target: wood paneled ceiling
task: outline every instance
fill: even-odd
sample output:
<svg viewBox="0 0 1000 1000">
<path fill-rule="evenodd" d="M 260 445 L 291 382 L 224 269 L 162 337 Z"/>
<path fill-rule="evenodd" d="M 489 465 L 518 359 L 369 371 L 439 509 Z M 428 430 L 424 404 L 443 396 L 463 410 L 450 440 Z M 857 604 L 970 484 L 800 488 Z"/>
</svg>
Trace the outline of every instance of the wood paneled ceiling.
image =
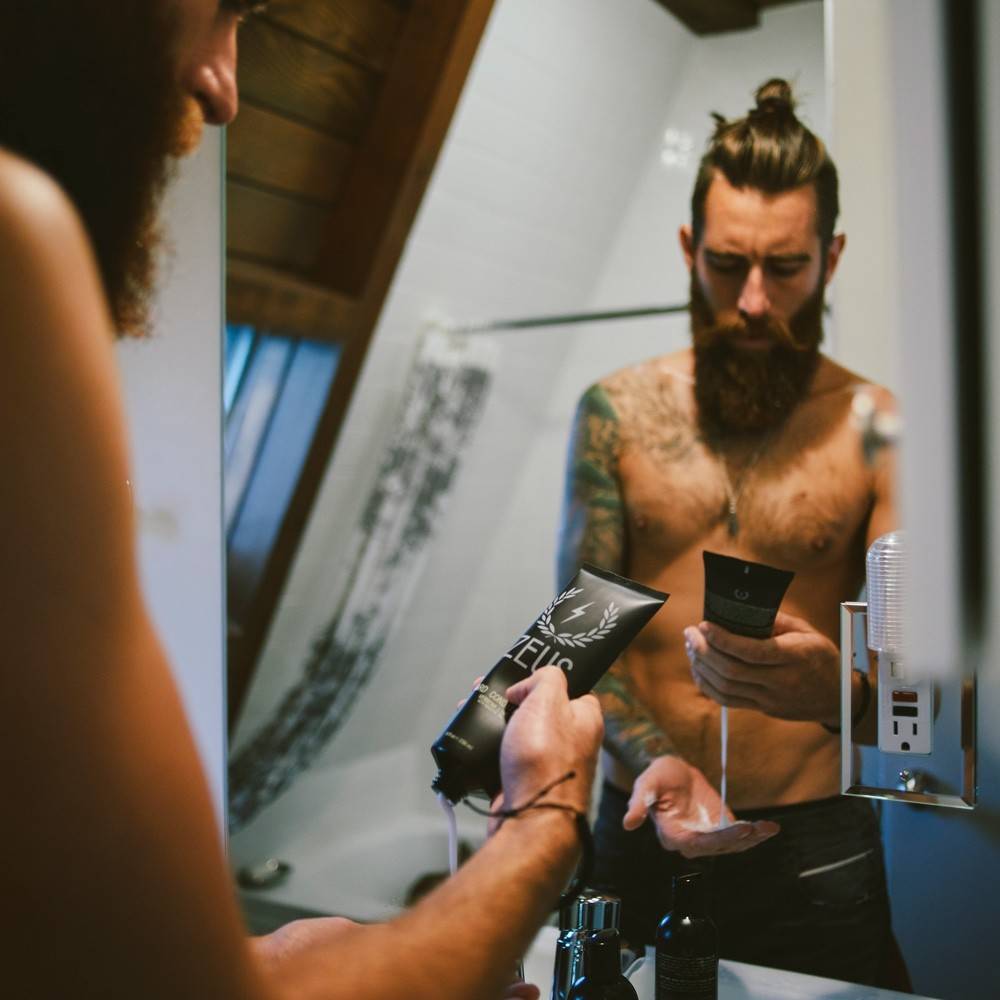
<svg viewBox="0 0 1000 1000">
<path fill-rule="evenodd" d="M 765 8 L 791 3 L 798 0 L 653 0 L 672 14 L 693 32 L 699 35 L 707 35 L 751 28 L 759 24 L 760 11 Z"/>
<path fill-rule="evenodd" d="M 493 0 L 272 0 L 265 13 L 248 21 L 241 32 L 239 70 L 241 111 L 228 133 L 227 242 L 229 320 L 283 332 L 347 342 L 370 333 L 387 290 L 490 11 Z"/>
<path fill-rule="evenodd" d="M 228 319 L 262 328 L 339 341 L 367 340 L 376 320 L 494 0 L 271 0 L 264 14 L 249 21 L 241 32 L 239 71 L 242 110 L 228 132 Z M 758 23 L 760 9 L 789 0 L 653 0 L 699 34 L 745 29 Z"/>
</svg>

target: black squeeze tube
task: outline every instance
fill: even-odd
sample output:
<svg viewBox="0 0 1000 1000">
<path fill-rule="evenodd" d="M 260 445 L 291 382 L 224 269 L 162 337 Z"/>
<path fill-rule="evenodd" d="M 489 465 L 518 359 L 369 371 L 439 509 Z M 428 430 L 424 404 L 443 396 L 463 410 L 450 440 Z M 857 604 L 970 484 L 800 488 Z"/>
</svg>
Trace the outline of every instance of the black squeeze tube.
<svg viewBox="0 0 1000 1000">
<path fill-rule="evenodd" d="M 777 569 L 767 565 L 704 551 L 705 585 L 704 619 L 736 634 L 756 638 L 769 638 L 772 634 L 774 622 L 783 597 L 794 576 L 794 572 Z"/>
<path fill-rule="evenodd" d="M 498 661 L 432 745 L 431 752 L 439 769 L 431 787 L 455 804 L 471 793 L 484 793 L 491 798 L 500 791 L 499 749 L 504 729 L 512 711 L 505 696 L 507 689 L 542 666 L 558 665 L 567 676 L 570 698 L 588 693 L 635 636 L 670 596 L 586 563 L 574 578 Z"/>
</svg>

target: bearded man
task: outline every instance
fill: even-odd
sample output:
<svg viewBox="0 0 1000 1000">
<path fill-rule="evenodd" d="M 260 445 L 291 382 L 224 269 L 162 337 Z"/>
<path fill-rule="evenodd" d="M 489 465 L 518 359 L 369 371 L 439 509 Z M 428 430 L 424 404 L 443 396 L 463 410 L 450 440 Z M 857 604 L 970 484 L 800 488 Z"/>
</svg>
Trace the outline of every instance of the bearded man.
<svg viewBox="0 0 1000 1000">
<path fill-rule="evenodd" d="M 396 921 L 363 927 L 335 917 L 297 921 L 264 938 L 247 939 L 236 903 L 208 788 L 167 661 L 145 605 L 138 566 L 126 434 L 113 345 L 115 333 L 144 331 L 154 271 L 157 204 L 174 155 L 195 145 L 202 122 L 224 125 L 236 114 L 236 31 L 252 0 L 18 0 L 0 12 L 0 453 L 4 469 L 0 519 L 6 530 L 0 569 L 0 706 L 0 759 L 7 763 L 0 855 L 11 861 L 0 874 L 0 989 L 10 997 L 151 1000 L 344 1000 L 536 998 L 539 990 L 522 983 L 508 986 L 514 967 L 568 879 L 579 851 L 576 813 L 586 808 L 601 732 L 600 710 L 591 695 L 569 702 L 563 671 L 547 666 L 506 694 L 520 708 L 505 731 L 500 761 L 506 802 L 513 808 L 544 798 L 502 827 L 458 873 Z"/>
<path fill-rule="evenodd" d="M 758 89 L 756 107 L 738 121 L 718 120 L 693 188 L 691 225 L 682 227 L 679 239 L 691 277 L 692 348 L 615 373 L 585 392 L 575 420 L 559 554 L 562 581 L 584 560 L 620 572 L 673 596 L 598 687 L 606 722 L 603 793 L 597 827 L 599 882 L 622 895 L 624 931 L 633 945 L 649 944 L 671 901 L 671 876 L 700 867 L 711 870 L 712 904 L 723 957 L 878 985 L 892 945 L 879 831 L 868 802 L 839 796 L 839 604 L 856 598 L 863 582 L 866 546 L 895 525 L 890 469 L 867 467 L 851 415 L 852 393 L 865 381 L 820 353 L 824 288 L 834 273 L 846 240 L 834 232 L 838 203 L 836 170 L 821 141 L 799 122 L 788 83 L 773 79 Z M 702 620 L 703 549 L 796 571 L 771 639 L 748 639 Z M 720 830 L 720 706 L 729 706 L 728 800 L 740 823 Z M 855 674 L 852 706 L 855 725 L 865 724 L 870 700 L 864 678 Z M 892 405 L 886 391 L 870 386 L 882 405 Z"/>
</svg>

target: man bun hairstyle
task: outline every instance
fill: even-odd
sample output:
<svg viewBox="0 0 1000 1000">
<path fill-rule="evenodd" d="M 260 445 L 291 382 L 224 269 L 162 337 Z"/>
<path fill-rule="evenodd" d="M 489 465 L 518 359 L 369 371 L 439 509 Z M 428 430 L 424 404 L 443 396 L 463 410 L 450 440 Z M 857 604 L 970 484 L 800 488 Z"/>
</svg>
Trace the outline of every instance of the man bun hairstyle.
<svg viewBox="0 0 1000 1000">
<path fill-rule="evenodd" d="M 704 228 L 706 196 L 717 170 L 736 188 L 751 187 L 770 194 L 780 193 L 811 183 L 816 190 L 818 235 L 824 248 L 832 240 L 839 207 L 837 171 L 824 143 L 800 121 L 795 112 L 796 103 L 789 82 L 774 77 L 761 85 L 755 93 L 755 106 L 742 118 L 730 121 L 713 112 L 716 125 L 700 163 L 692 198 L 692 227 L 695 246 L 700 244 Z"/>
</svg>

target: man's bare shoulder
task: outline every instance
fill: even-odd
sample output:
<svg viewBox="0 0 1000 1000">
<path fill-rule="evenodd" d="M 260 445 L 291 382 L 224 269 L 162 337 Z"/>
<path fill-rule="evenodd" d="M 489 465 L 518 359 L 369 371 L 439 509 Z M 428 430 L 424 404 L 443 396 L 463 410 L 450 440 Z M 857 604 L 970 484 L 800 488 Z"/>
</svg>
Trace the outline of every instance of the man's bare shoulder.
<svg viewBox="0 0 1000 1000">
<path fill-rule="evenodd" d="M 108 313 L 94 257 L 80 219 L 60 187 L 39 170 L 9 154 L 0 154 L 0 352 L 0 453 L 17 474 L 9 477 L 0 493 L 0 521 L 20 526 L 8 544 L 10 558 L 2 562 L 0 593 L 17 593 L 22 616 L 35 619 L 51 610 L 54 621 L 74 621 L 75 635 L 84 634 L 73 610 L 110 593 L 111 584 L 94 586 L 92 581 L 127 578 L 131 555 L 131 509 L 123 485 L 128 476 L 127 452 Z M 32 566 L 32 586 L 22 578 L 28 565 Z"/>
<path fill-rule="evenodd" d="M 77 214 L 65 192 L 52 177 L 30 162 L 0 147 L 0 224 L 6 237 L 24 240 L 36 233 L 53 233 L 59 236 L 61 227 L 73 227 L 79 225 Z M 9 264 L 9 256 L 5 254 L 5 259 Z"/>
<path fill-rule="evenodd" d="M 811 392 L 814 397 L 834 396 L 840 393 L 852 394 L 857 391 L 862 390 L 873 398 L 880 409 L 886 407 L 895 410 L 897 406 L 894 394 L 886 387 L 876 383 L 836 362 L 824 354 Z"/>
<path fill-rule="evenodd" d="M 646 411 L 651 397 L 659 401 L 666 399 L 678 401 L 683 397 L 689 397 L 694 380 L 692 351 L 685 349 L 671 354 L 658 356 L 618 370 L 600 379 L 592 389 L 602 393 L 620 416 Z"/>
<path fill-rule="evenodd" d="M 19 305 L 37 305 L 38 284 L 50 284 L 61 290 L 89 294 L 92 304 L 103 304 L 95 263 L 83 224 L 72 202 L 56 181 L 35 165 L 10 152 L 0 149 L 0 243 L 5 251 L 0 260 L 0 285 L 6 312 L 16 311 Z M 98 303 L 92 302 L 96 290 Z"/>
<path fill-rule="evenodd" d="M 68 196 L 49 175 L 20 157 L 0 149 L 0 244 L 5 248 L 0 258 L 0 323 L 8 365 L 19 354 L 33 357 L 65 347 L 67 339 L 86 331 L 96 343 L 111 334 L 110 320 L 98 270 L 84 225 Z"/>
</svg>

